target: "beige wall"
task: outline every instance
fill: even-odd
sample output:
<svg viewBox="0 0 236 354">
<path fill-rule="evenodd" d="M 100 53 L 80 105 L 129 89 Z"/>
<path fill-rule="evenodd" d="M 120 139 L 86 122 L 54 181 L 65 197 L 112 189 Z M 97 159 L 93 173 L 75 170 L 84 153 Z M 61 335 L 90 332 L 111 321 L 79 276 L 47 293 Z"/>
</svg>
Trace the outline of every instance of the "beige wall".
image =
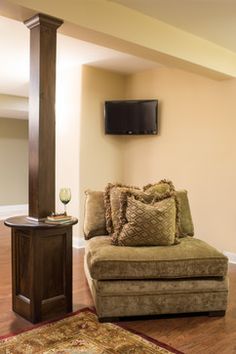
<svg viewBox="0 0 236 354">
<path fill-rule="evenodd" d="M 82 88 L 80 134 L 80 166 L 79 170 L 80 198 L 80 220 L 83 220 L 84 192 L 86 189 L 103 190 L 106 184 L 111 181 L 121 181 L 123 172 L 122 165 L 122 137 L 105 135 L 104 129 L 103 105 L 105 100 L 114 99 L 120 99 L 124 98 L 125 84 L 125 77 L 121 75 L 107 71 L 94 68 L 88 66 L 84 66 L 82 72 Z"/>
<path fill-rule="evenodd" d="M 74 198 L 79 193 L 77 209 L 72 209 L 73 203 L 68 204 L 71 212 L 76 215 L 78 209 L 80 224 L 79 235 L 82 235 L 82 226 L 84 203 L 84 191 L 88 188 L 96 190 L 103 190 L 108 181 L 119 181 L 129 184 L 140 185 L 166 178 L 172 179 L 177 188 L 186 188 L 189 192 L 189 196 L 195 226 L 196 236 L 223 250 L 236 253 L 235 233 L 236 229 L 235 218 L 236 211 L 235 204 L 236 192 L 234 185 L 236 178 L 236 141 L 235 137 L 236 127 L 236 107 L 235 103 L 236 79 L 222 82 L 216 81 L 175 69 L 161 69 L 148 71 L 126 77 L 121 75 L 87 66 L 83 66 L 81 76 L 81 88 L 79 89 L 78 83 L 74 86 L 76 93 L 72 101 L 64 96 L 65 104 L 77 109 L 71 122 L 72 111 L 67 117 L 67 129 L 65 125 L 61 131 L 65 135 L 62 143 L 59 147 L 61 159 L 64 150 L 65 164 L 61 162 L 61 184 L 74 185 Z M 107 99 L 121 99 L 123 98 L 158 98 L 160 105 L 160 133 L 156 136 L 110 136 L 104 134 L 103 102 Z M 76 188 L 77 177 L 80 183 Z"/>
<path fill-rule="evenodd" d="M 28 97 L 24 97 L 12 95 L 0 94 L 0 117 L 11 118 L 16 119 L 16 118 L 28 120 Z"/>
<path fill-rule="evenodd" d="M 185 188 L 189 191 L 189 195 L 196 233 L 196 237 L 203 239 L 222 250 L 236 252 L 236 225 L 235 221 L 236 209 L 235 205 L 236 195 L 235 181 L 236 177 L 236 141 L 235 137 L 236 127 L 236 107 L 235 102 L 236 80 L 230 80 L 223 82 L 214 81 L 203 77 L 178 70 L 170 69 L 159 69 L 128 76 L 126 84 L 126 98 L 158 98 L 160 103 L 160 135 L 154 136 L 126 137 L 123 163 L 124 179 L 125 183 L 142 185 L 149 182 L 157 181 L 162 178 L 172 179 L 177 188 Z"/>
<path fill-rule="evenodd" d="M 12 119 L 0 118 L 0 162 L 1 166 L 0 185 L 0 205 L 7 205 L 26 204 L 28 201 L 28 123 L 26 120 Z"/>
<path fill-rule="evenodd" d="M 57 72 L 56 109 L 56 210 L 61 211 L 65 210 L 59 198 L 59 192 L 60 188 L 67 187 L 71 189 L 72 198 L 67 207 L 67 211 L 69 215 L 79 216 L 79 157 L 80 135 L 80 111 L 81 103 L 80 99 L 81 93 L 81 67 L 73 68 L 68 67 L 64 68 L 58 66 Z M 79 231 L 78 225 L 73 227 L 73 233 L 75 237 L 78 237 Z"/>
</svg>

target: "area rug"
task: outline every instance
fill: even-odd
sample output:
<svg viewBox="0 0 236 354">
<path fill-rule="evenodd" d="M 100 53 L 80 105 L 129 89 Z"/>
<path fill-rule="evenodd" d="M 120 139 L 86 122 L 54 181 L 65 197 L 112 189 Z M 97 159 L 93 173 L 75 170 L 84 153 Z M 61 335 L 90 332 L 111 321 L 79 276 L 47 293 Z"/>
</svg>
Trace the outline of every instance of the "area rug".
<svg viewBox="0 0 236 354">
<path fill-rule="evenodd" d="M 116 324 L 108 323 L 99 323 L 96 314 L 89 309 L 83 309 L 62 319 L 38 326 L 15 335 L 1 337 L 0 342 L 0 354 L 30 354 L 41 353 L 45 354 L 54 353 L 62 354 L 66 353 L 75 354 L 148 354 L 158 354 L 181 353 L 181 352 L 155 340 L 140 334 L 134 333 Z"/>
</svg>

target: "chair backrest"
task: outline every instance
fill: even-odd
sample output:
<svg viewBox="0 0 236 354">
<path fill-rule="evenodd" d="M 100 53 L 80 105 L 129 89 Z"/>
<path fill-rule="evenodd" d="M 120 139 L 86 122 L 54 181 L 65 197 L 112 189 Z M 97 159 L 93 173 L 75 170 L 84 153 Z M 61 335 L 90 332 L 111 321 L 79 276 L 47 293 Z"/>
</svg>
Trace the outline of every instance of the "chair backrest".
<svg viewBox="0 0 236 354">
<path fill-rule="evenodd" d="M 85 192 L 86 196 L 85 204 L 84 221 L 84 235 L 85 239 L 89 239 L 95 236 L 101 236 L 108 235 L 106 228 L 105 214 L 104 193 L 103 191 L 96 191 L 88 190 Z M 180 237 L 190 236 L 194 236 L 194 229 L 188 197 L 187 190 L 179 190 L 175 192 L 179 203 L 180 215 L 180 229 L 179 231 Z"/>
</svg>

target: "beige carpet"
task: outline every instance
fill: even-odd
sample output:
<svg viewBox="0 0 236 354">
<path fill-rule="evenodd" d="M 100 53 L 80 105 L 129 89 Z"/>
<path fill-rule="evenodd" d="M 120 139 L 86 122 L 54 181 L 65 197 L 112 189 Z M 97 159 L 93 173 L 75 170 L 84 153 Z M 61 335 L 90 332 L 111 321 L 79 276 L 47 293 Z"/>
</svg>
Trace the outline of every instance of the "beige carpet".
<svg viewBox="0 0 236 354">
<path fill-rule="evenodd" d="M 99 323 L 95 314 L 88 309 L 84 309 L 62 319 L 35 327 L 32 329 L 0 339 L 0 354 L 16 354 L 20 353 L 25 354 L 45 353 L 96 354 L 157 354 L 182 353 L 164 344 L 155 340 L 127 330 L 118 325 L 110 323 Z"/>
</svg>

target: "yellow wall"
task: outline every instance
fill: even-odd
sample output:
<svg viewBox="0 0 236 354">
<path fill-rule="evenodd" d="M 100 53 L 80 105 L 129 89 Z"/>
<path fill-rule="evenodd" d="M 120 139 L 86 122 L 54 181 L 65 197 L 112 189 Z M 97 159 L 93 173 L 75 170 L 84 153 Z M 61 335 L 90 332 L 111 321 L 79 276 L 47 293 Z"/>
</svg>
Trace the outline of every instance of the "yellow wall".
<svg viewBox="0 0 236 354">
<path fill-rule="evenodd" d="M 12 119 L 0 118 L 0 153 L 1 175 L 0 179 L 1 183 L 0 188 L 0 205 L 7 205 L 26 204 L 28 201 L 28 123 L 26 120 Z"/>
<path fill-rule="evenodd" d="M 223 82 L 217 82 L 203 77 L 178 70 L 170 69 L 161 69 L 144 72 L 127 77 L 126 94 L 128 98 L 158 98 L 160 103 L 160 132 L 158 136 L 140 136 L 126 137 L 125 141 L 123 166 L 124 176 L 124 181 L 129 184 L 140 185 L 157 181 L 162 178 L 172 179 L 177 188 L 185 188 L 189 191 L 189 195 L 196 232 L 196 237 L 203 239 L 222 250 L 236 252 L 236 226 L 235 221 L 236 209 L 235 205 L 236 195 L 235 181 L 236 177 L 236 141 L 235 137 L 236 127 L 236 107 L 235 102 L 236 80 L 230 80 Z"/>
<path fill-rule="evenodd" d="M 80 188 L 80 220 L 83 220 L 84 192 L 86 189 L 103 190 L 107 183 L 111 181 L 120 181 L 122 178 L 122 137 L 114 136 L 109 136 L 104 134 L 104 128 L 103 105 L 105 100 L 118 99 L 124 98 L 125 86 L 125 77 L 119 74 L 86 66 L 82 68 L 82 87 L 80 129 L 80 165 L 79 169 L 80 173 L 79 180 Z M 81 229 L 82 232 L 82 224 Z"/>
<path fill-rule="evenodd" d="M 67 187 L 71 189 L 72 198 L 67 207 L 68 214 L 78 217 L 79 213 L 79 157 L 80 135 L 80 110 L 81 104 L 80 100 L 81 94 L 81 67 L 64 67 L 66 68 L 57 66 L 56 94 L 56 211 L 64 211 L 63 206 L 59 198 L 59 192 L 60 188 Z M 79 232 L 77 224 L 73 229 L 73 234 L 77 237 Z"/>
<path fill-rule="evenodd" d="M 28 97 L 17 96 L 13 95 L 0 94 L 0 116 L 3 117 L 19 118 L 24 119 L 28 119 Z"/>
<path fill-rule="evenodd" d="M 87 66 L 82 69 L 82 94 L 81 98 L 79 178 L 80 200 L 80 221 L 83 221 L 84 191 L 88 188 L 96 190 L 103 190 L 107 182 L 118 181 L 133 185 L 142 185 L 165 178 L 171 179 L 178 188 L 188 189 L 195 229 L 195 235 L 220 249 L 236 253 L 235 228 L 235 209 L 236 191 L 234 185 L 236 178 L 236 141 L 235 137 L 236 127 L 236 107 L 235 103 L 236 79 L 220 82 L 179 70 L 163 68 L 144 72 L 128 76 L 124 76 Z M 160 133 L 156 136 L 110 136 L 104 134 L 103 103 L 106 99 L 123 99 L 158 98 L 160 105 L 159 109 Z M 79 229 L 82 236 L 82 222 Z"/>
</svg>

